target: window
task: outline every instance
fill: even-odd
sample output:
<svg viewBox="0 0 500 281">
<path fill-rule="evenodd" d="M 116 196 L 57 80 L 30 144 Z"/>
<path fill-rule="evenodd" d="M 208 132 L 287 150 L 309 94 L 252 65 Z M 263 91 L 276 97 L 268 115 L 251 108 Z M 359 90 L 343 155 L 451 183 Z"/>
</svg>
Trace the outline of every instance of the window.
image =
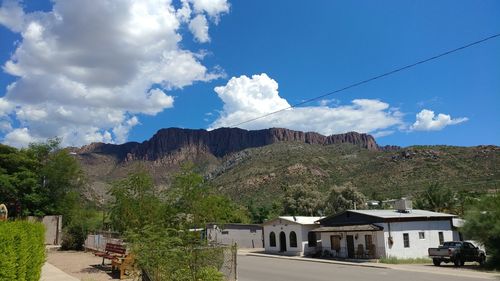
<svg viewBox="0 0 500 281">
<path fill-rule="evenodd" d="M 409 248 L 410 247 L 409 234 L 407 233 L 403 233 L 403 238 L 404 246 L 405 248 Z"/>
<path fill-rule="evenodd" d="M 276 247 L 276 236 L 274 232 L 271 232 L 270 235 L 269 239 L 270 241 L 270 247 Z"/>
<path fill-rule="evenodd" d="M 250 233 L 255 233 L 258 231 L 255 229 L 250 229 Z"/>
<path fill-rule="evenodd" d="M 444 237 L 443 232 L 440 232 L 438 233 L 439 237 L 439 243 L 441 246 L 444 242 Z"/>
<path fill-rule="evenodd" d="M 228 235 L 229 233 L 229 231 L 225 230 L 227 231 L 223 231 L 221 232 L 222 234 L 223 235 Z"/>
<path fill-rule="evenodd" d="M 369 249 L 370 245 L 372 245 L 373 241 L 372 243 L 372 235 L 365 235 L 365 248 L 368 249 Z"/>
<path fill-rule="evenodd" d="M 293 231 L 291 232 L 290 233 L 289 237 L 290 243 L 290 247 L 297 247 L 297 237 L 295 232 Z"/>
<path fill-rule="evenodd" d="M 332 235 L 331 237 L 330 235 L 331 245 L 331 250 L 334 250 L 338 252 L 340 251 L 340 236 L 336 235 Z"/>
<path fill-rule="evenodd" d="M 425 232 L 419 232 L 419 239 L 425 239 Z"/>
<path fill-rule="evenodd" d="M 311 231 L 311 232 L 308 233 L 308 246 L 311 247 L 316 247 L 317 245 L 317 240 L 316 233 Z"/>
</svg>

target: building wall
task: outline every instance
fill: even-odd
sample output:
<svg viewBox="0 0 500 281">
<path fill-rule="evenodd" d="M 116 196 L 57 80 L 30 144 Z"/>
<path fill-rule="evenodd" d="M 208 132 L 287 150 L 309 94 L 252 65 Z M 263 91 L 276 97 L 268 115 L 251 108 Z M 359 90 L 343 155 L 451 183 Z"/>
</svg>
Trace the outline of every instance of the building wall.
<svg viewBox="0 0 500 281">
<path fill-rule="evenodd" d="M 310 246 L 309 244 L 309 240 L 308 238 L 309 232 L 318 227 L 317 225 L 304 225 L 302 228 L 302 233 L 301 235 L 303 239 L 302 243 L 303 253 L 302 255 L 307 255 L 314 254 L 317 250 L 317 249 L 321 247 L 321 241 L 318 234 L 316 239 L 317 241 L 317 245 L 315 246 Z"/>
<path fill-rule="evenodd" d="M 62 215 L 53 215 L 51 216 L 38 217 L 30 216 L 29 215 L 28 220 L 33 221 L 37 221 L 43 223 L 45 227 L 45 245 L 60 245 L 62 241 Z"/>
<path fill-rule="evenodd" d="M 347 242 L 346 235 L 352 235 L 354 239 L 354 251 L 356 254 L 359 244 L 363 245 L 363 249 L 366 250 L 365 235 L 372 235 L 372 242 L 376 247 L 376 259 L 384 255 L 385 255 L 383 240 L 384 235 L 382 231 L 377 231 L 373 232 L 367 231 L 362 231 L 360 232 L 321 232 L 321 240 L 322 250 L 330 253 L 334 256 L 338 257 L 347 258 L 348 257 L 347 246 Z M 331 241 L 330 237 L 333 235 L 337 235 L 341 236 L 340 243 L 340 252 L 334 252 L 331 247 Z"/>
<path fill-rule="evenodd" d="M 428 257 L 428 247 L 439 247 L 439 232 L 443 232 L 444 241 L 449 241 L 453 240 L 453 233 L 450 220 L 442 220 L 440 221 L 424 221 L 402 222 L 391 222 L 389 228 L 389 223 L 376 223 L 384 228 L 384 239 L 385 256 L 389 257 L 406 258 L 413 258 Z M 403 234 L 408 232 L 409 240 L 409 247 L 405 249 Z M 389 245 L 389 236 L 391 234 L 393 242 L 392 246 Z M 419 232 L 423 232 L 425 237 L 424 239 L 420 239 Z"/>
<path fill-rule="evenodd" d="M 282 254 L 289 255 L 302 255 L 310 253 L 313 251 L 313 248 L 308 246 L 308 232 L 318 227 L 317 225 L 306 225 L 294 224 L 288 221 L 282 220 L 282 223 L 276 222 L 272 224 L 268 224 L 263 226 L 264 230 L 264 241 L 265 251 L 269 253 L 280 253 L 280 234 L 283 230 L 286 236 L 286 251 Z M 293 230 L 297 236 L 297 247 L 290 247 L 290 234 Z M 270 233 L 274 232 L 276 236 L 276 247 L 270 247 Z"/>
<path fill-rule="evenodd" d="M 237 244 L 239 248 L 263 248 L 263 230 L 261 226 L 257 225 L 244 225 L 233 224 L 229 225 L 225 225 L 220 227 L 215 225 L 208 225 L 206 230 L 207 240 L 215 242 L 222 244 L 229 245 Z"/>
</svg>

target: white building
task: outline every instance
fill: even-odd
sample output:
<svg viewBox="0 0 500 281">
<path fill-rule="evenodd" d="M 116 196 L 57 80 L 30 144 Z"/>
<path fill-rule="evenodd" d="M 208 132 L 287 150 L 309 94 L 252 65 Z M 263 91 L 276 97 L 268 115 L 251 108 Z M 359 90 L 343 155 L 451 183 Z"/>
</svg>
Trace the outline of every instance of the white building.
<svg viewBox="0 0 500 281">
<path fill-rule="evenodd" d="M 237 244 L 238 248 L 263 248 L 263 233 L 261 225 L 253 224 L 245 224 L 233 223 L 231 224 L 225 224 L 221 225 L 213 224 L 207 224 L 206 229 L 206 233 L 207 241 L 220 244 L 229 245 Z"/>
<path fill-rule="evenodd" d="M 265 253 L 280 253 L 286 255 L 295 255 L 300 256 L 315 252 L 318 245 L 317 233 L 311 231 L 319 227 L 318 221 L 323 217 L 291 216 L 280 216 L 280 217 L 267 221 L 263 223 Z"/>
<path fill-rule="evenodd" d="M 452 219 L 456 215 L 420 210 L 348 210 L 319 220 L 320 226 L 315 231 L 320 234 L 323 253 L 336 257 L 349 258 L 376 258 L 385 257 L 412 258 L 427 257 L 429 247 L 437 247 L 445 241 L 453 240 L 453 232 Z"/>
</svg>

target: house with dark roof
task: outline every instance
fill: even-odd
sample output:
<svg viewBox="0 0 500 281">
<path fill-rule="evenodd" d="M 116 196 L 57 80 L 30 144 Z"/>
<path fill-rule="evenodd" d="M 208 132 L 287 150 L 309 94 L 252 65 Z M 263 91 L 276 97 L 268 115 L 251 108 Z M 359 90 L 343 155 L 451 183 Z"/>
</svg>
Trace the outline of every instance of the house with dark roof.
<svg viewBox="0 0 500 281">
<path fill-rule="evenodd" d="M 319 220 L 320 227 L 313 230 L 320 235 L 323 254 L 343 258 L 378 258 L 382 257 L 415 258 L 426 257 L 428 248 L 438 246 L 444 242 L 453 240 L 453 228 L 452 219 L 456 217 L 455 215 L 408 208 L 400 208 L 395 210 L 348 210 Z"/>
</svg>

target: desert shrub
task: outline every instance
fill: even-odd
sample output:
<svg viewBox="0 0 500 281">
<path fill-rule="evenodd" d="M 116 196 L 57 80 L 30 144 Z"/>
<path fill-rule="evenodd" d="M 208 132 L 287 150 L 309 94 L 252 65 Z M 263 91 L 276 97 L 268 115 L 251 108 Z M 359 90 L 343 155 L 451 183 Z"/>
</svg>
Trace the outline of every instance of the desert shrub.
<svg viewBox="0 0 500 281">
<path fill-rule="evenodd" d="M 8 281 L 12 280 L 27 281 L 38 281 L 40 278 L 42 266 L 45 260 L 44 234 L 45 230 L 41 223 L 36 223 L 24 221 L 17 221 L 15 222 L 4 222 L 0 223 L 0 281 Z"/>
</svg>

